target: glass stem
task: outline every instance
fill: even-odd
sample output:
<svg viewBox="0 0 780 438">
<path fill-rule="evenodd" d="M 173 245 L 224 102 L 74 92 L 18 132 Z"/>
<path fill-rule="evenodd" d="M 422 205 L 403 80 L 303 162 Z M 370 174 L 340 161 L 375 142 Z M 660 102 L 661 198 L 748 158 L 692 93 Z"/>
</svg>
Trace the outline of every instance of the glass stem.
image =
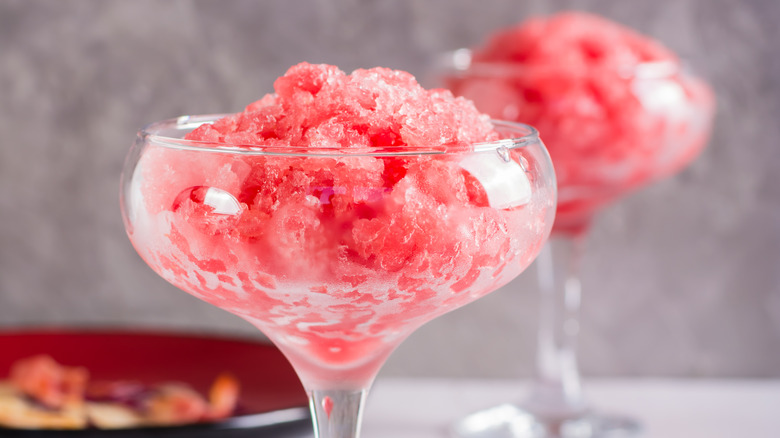
<svg viewBox="0 0 780 438">
<path fill-rule="evenodd" d="M 528 401 L 528 408 L 538 416 L 554 419 L 564 419 L 581 415 L 586 407 L 583 401 L 577 357 L 577 349 L 581 296 L 580 269 L 585 233 L 581 232 L 576 234 L 566 234 L 552 237 L 545 246 L 537 260 L 537 264 L 541 304 L 537 351 L 537 375 L 532 387 L 531 397 Z"/>
<path fill-rule="evenodd" d="M 315 438 L 359 438 L 364 403 L 368 389 L 362 390 L 308 390 L 309 401 L 315 432 Z"/>
</svg>

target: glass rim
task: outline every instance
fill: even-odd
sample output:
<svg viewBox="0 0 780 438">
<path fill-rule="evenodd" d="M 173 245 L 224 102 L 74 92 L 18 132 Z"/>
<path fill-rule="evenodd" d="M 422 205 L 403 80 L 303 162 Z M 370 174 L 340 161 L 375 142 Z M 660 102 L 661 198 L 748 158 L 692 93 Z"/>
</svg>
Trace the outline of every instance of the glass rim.
<svg viewBox="0 0 780 438">
<path fill-rule="evenodd" d="M 483 61 L 473 62 L 472 50 L 468 48 L 461 48 L 442 53 L 437 59 L 436 64 L 440 70 L 455 72 L 454 75 L 465 75 L 472 74 L 489 77 L 521 72 L 525 70 L 536 70 L 540 69 L 564 71 L 571 75 L 572 70 L 567 68 L 559 68 L 555 66 L 534 66 L 528 67 L 522 64 L 508 61 Z M 685 72 L 686 68 L 678 61 L 664 60 L 662 61 L 646 61 L 627 64 L 619 67 L 616 71 L 621 78 L 638 80 L 647 79 L 659 79 L 670 78 Z"/>
<path fill-rule="evenodd" d="M 150 123 L 138 131 L 138 135 L 143 141 L 167 148 L 194 151 L 246 155 L 316 156 L 320 157 L 401 156 L 458 154 L 489 151 L 501 149 L 517 149 L 531 144 L 540 143 L 538 130 L 532 126 L 522 123 L 490 119 L 496 130 L 502 129 L 518 133 L 519 135 L 488 142 L 480 142 L 472 144 L 468 147 L 453 145 L 399 146 L 346 147 L 342 148 L 324 147 L 315 148 L 291 145 L 279 146 L 271 146 L 192 140 L 161 134 L 163 130 L 190 130 L 232 114 L 186 115 Z"/>
</svg>

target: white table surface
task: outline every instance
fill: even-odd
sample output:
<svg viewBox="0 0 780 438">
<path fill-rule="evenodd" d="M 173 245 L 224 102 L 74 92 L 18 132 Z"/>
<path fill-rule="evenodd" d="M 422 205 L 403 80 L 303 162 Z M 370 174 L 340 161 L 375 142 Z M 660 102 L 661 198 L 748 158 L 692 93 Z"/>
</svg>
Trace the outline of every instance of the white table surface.
<svg viewBox="0 0 780 438">
<path fill-rule="evenodd" d="M 586 382 L 586 396 L 597 409 L 629 414 L 642 422 L 645 428 L 643 438 L 780 438 L 780 380 L 667 380 L 644 379 L 640 380 L 593 380 Z M 448 427 L 456 420 L 469 413 L 506 402 L 521 400 L 527 387 L 519 381 L 501 380 L 460 380 L 379 378 L 370 393 L 366 408 L 362 436 L 366 438 L 415 438 L 446 437 Z"/>
</svg>

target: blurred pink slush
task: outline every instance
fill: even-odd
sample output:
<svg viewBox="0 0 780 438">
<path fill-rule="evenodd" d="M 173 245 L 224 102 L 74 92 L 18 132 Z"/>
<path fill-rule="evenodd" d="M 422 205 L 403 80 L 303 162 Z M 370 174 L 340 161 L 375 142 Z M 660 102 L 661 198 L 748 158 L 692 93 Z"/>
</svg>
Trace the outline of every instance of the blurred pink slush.
<svg viewBox="0 0 780 438">
<path fill-rule="evenodd" d="M 559 197 L 554 231 L 577 232 L 585 228 L 594 212 L 604 204 L 649 181 L 675 173 L 696 157 L 706 143 L 714 110 L 714 100 L 711 90 L 704 82 L 686 73 L 676 55 L 658 43 L 625 27 L 597 16 L 578 12 L 567 12 L 545 18 L 533 18 L 517 26 L 496 31 L 483 46 L 472 51 L 469 67 L 446 76 L 446 85 L 456 94 L 473 100 L 478 109 L 496 118 L 527 123 L 536 127 L 542 134 L 553 161 L 558 181 Z"/>
<path fill-rule="evenodd" d="M 555 193 L 531 196 L 532 181 L 521 166 L 528 165 L 517 151 L 508 150 L 504 163 L 494 149 L 487 154 L 470 153 L 473 144 L 500 138 L 492 123 L 469 102 L 444 90 L 423 90 L 410 74 L 384 69 L 358 70 L 348 75 L 332 66 L 299 64 L 275 82 L 275 92 L 248 106 L 245 111 L 199 127 L 186 136 L 194 147 L 224 147 L 232 150 L 273 152 L 270 156 L 183 150 L 153 146 L 142 154 L 137 169 L 138 212 L 130 237 L 138 252 L 160 275 L 181 289 L 248 320 L 273 340 L 291 360 L 306 385 L 322 388 L 365 388 L 387 356 L 411 331 L 429 320 L 473 300 L 507 283 L 533 260 L 549 231 Z M 507 192 L 490 194 L 481 183 L 486 171 L 504 171 L 521 183 Z M 416 148 L 447 150 L 448 154 L 414 154 Z M 365 155 L 390 148 L 411 154 Z"/>
</svg>

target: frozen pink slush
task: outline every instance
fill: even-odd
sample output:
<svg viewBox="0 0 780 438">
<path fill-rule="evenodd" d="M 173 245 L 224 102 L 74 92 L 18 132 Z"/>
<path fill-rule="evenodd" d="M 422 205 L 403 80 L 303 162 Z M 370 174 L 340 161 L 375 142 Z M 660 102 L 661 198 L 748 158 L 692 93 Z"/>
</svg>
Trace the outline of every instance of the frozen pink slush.
<svg viewBox="0 0 780 438">
<path fill-rule="evenodd" d="M 566 12 L 548 17 L 530 19 L 516 26 L 495 32 L 484 45 L 471 51 L 470 66 L 447 76 L 446 85 L 456 94 L 473 100 L 477 108 L 495 118 L 527 123 L 539 129 L 552 158 L 558 180 L 559 198 L 554 231 L 576 231 L 586 225 L 596 209 L 615 198 L 651 180 L 672 174 L 690 162 L 701 150 L 706 143 L 714 108 L 713 94 L 704 82 L 686 73 L 677 56 L 659 43 L 628 28 L 598 16 L 579 12 Z"/>
<path fill-rule="evenodd" d="M 196 128 L 186 136 L 193 152 L 167 147 L 152 147 L 143 152 L 137 167 L 139 199 L 130 236 L 138 252 L 161 276 L 185 291 L 248 320 L 262 330 L 289 357 L 306 385 L 337 388 L 363 388 L 393 349 L 414 329 L 436 316 L 474 300 L 508 282 L 533 260 L 548 233 L 555 193 L 532 197 L 522 159 L 516 151 L 506 151 L 506 163 L 493 150 L 488 154 L 469 153 L 474 144 L 497 140 L 500 136 L 487 116 L 477 111 L 472 103 L 445 90 L 425 90 L 407 73 L 380 68 L 345 73 L 333 66 L 297 64 L 275 82 L 275 92 L 249 105 L 244 111 Z M 483 185 L 487 171 L 509 173 L 519 182 L 509 191 L 493 193 Z M 447 154 L 414 152 L 422 149 L 443 151 Z"/>
</svg>

